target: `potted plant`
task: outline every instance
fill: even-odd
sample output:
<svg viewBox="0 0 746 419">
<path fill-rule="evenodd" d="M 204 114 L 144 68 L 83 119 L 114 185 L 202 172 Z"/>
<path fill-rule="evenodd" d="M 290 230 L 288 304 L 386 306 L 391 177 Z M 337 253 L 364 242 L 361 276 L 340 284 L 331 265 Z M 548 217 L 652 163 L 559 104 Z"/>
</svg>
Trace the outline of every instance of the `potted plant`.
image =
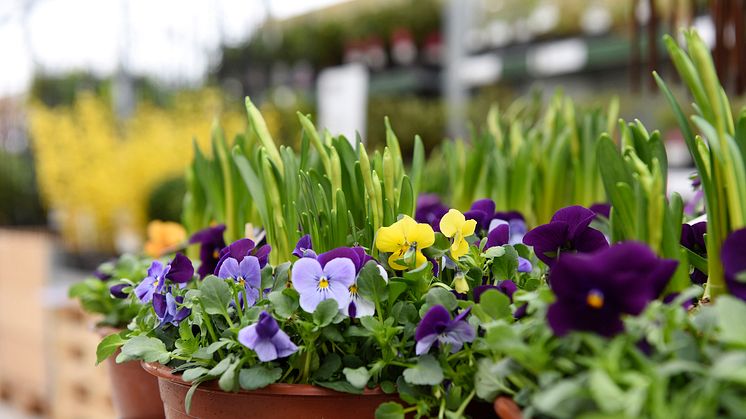
<svg viewBox="0 0 746 419">
<path fill-rule="evenodd" d="M 111 384 L 112 402 L 119 417 L 134 418 L 152 418 L 163 417 L 163 410 L 158 392 L 157 381 L 143 371 L 136 362 L 116 364 L 113 356 L 118 350 L 117 343 L 128 333 L 126 327 L 143 307 L 137 299 L 129 295 L 132 285 L 147 274 L 148 267 L 155 256 L 168 252 L 183 244 L 186 233 L 180 225 L 172 222 L 153 221 L 148 227 L 148 240 L 145 246 L 145 253 L 150 256 L 125 254 L 114 260 L 101 264 L 90 278 L 75 284 L 69 289 L 69 297 L 78 299 L 84 311 L 103 317 L 95 324 L 95 330 L 103 339 L 97 351 L 97 364 L 106 361 Z"/>
</svg>

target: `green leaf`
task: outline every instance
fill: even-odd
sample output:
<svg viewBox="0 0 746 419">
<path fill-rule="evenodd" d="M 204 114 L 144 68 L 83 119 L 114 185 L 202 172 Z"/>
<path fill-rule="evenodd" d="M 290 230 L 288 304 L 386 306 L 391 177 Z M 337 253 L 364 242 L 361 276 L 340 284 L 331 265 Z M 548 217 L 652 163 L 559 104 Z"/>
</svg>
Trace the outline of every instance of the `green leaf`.
<svg viewBox="0 0 746 419">
<path fill-rule="evenodd" d="M 420 311 L 421 317 L 430 308 L 436 305 L 443 305 L 448 311 L 452 311 L 457 308 L 458 303 L 454 294 L 443 288 L 439 287 L 436 287 L 429 290 L 425 296 L 426 303 Z"/>
<path fill-rule="evenodd" d="M 330 324 L 335 317 L 339 310 L 339 306 L 336 300 L 332 299 L 328 299 L 321 302 L 316 308 L 313 314 L 313 320 L 316 325 L 321 328 L 326 326 Z"/>
<path fill-rule="evenodd" d="M 725 295 L 718 298 L 715 307 L 717 314 L 719 327 L 721 332 L 720 339 L 724 342 L 746 347 L 746 318 L 746 303 L 734 297 Z"/>
<path fill-rule="evenodd" d="M 214 353 L 231 342 L 230 340 L 225 339 L 213 343 L 206 347 L 202 347 L 197 350 L 192 356 L 195 358 L 204 359 L 212 359 Z"/>
<path fill-rule="evenodd" d="M 509 381 L 507 377 L 515 372 L 519 367 L 510 358 L 505 358 L 497 362 L 495 362 L 487 358 L 483 358 L 478 361 L 478 367 L 475 376 L 475 385 L 477 396 L 485 400 L 494 400 L 497 395 L 501 393 L 510 393 Z"/>
<path fill-rule="evenodd" d="M 356 387 L 352 385 L 346 380 L 330 382 L 320 382 L 316 383 L 317 385 L 334 390 L 340 392 L 355 394 L 362 394 L 363 390 Z"/>
<path fill-rule="evenodd" d="M 485 313 L 489 315 L 493 319 L 506 319 L 511 317 L 510 300 L 506 295 L 495 289 L 489 289 L 480 295 L 480 301 L 479 305 Z"/>
<path fill-rule="evenodd" d="M 224 391 L 229 392 L 238 390 L 237 385 L 237 380 L 236 371 L 242 360 L 239 359 L 234 362 L 230 364 L 228 368 L 223 372 L 218 381 L 219 387 Z"/>
<path fill-rule="evenodd" d="M 166 348 L 165 344 L 160 339 L 144 336 L 135 336 L 124 343 L 121 349 L 121 353 L 117 357 L 117 363 L 132 360 L 142 360 L 146 362 L 157 362 L 165 365 L 170 359 L 170 353 Z"/>
<path fill-rule="evenodd" d="M 342 362 L 341 358 L 338 354 L 334 353 L 330 353 L 326 355 L 323 361 L 319 367 L 315 372 L 313 376 L 313 381 L 318 381 L 327 380 L 342 367 Z"/>
<path fill-rule="evenodd" d="M 440 365 L 436 359 L 430 355 L 425 355 L 420 357 L 417 364 L 413 367 L 408 368 L 403 371 L 403 376 L 407 383 L 417 385 L 435 385 L 439 384 L 443 381 L 444 377 L 443 371 Z"/>
<path fill-rule="evenodd" d="M 207 374 L 210 371 L 206 368 L 202 367 L 196 367 L 183 371 L 182 378 L 184 381 L 191 382 Z"/>
<path fill-rule="evenodd" d="M 595 369 L 590 372 L 588 379 L 588 387 L 593 398 L 602 411 L 606 413 L 614 413 L 623 411 L 626 399 L 624 393 L 614 381 L 609 376 L 605 371 L 599 369 Z"/>
<path fill-rule="evenodd" d="M 232 296 L 230 286 L 222 279 L 212 275 L 205 278 L 201 283 L 199 288 L 200 292 L 200 301 L 206 313 L 213 315 L 226 313 L 228 306 L 232 300 Z"/>
<path fill-rule="evenodd" d="M 271 302 L 275 312 L 279 317 L 287 319 L 291 317 L 296 311 L 299 305 L 298 294 L 294 289 L 286 289 L 281 291 L 273 291 L 268 296 L 269 301 Z M 294 293 L 295 299 L 293 296 Z"/>
<path fill-rule="evenodd" d="M 106 336 L 98 345 L 96 352 L 97 359 L 96 364 L 97 365 L 115 353 L 125 342 L 121 335 L 117 333 Z"/>
<path fill-rule="evenodd" d="M 378 406 L 375 412 L 375 419 L 403 419 L 405 413 L 403 407 L 399 403 L 393 402 L 385 402 Z"/>
<path fill-rule="evenodd" d="M 391 280 L 388 284 L 389 291 L 388 296 L 389 305 L 393 304 L 396 299 L 404 292 L 408 289 L 408 285 L 404 282 Z"/>
<path fill-rule="evenodd" d="M 513 278 L 516 274 L 518 266 L 518 252 L 511 246 L 503 246 L 505 253 L 498 257 L 492 258 L 492 271 L 495 278 L 503 280 Z"/>
<path fill-rule="evenodd" d="M 360 271 L 357 281 L 358 291 L 361 297 L 365 298 L 371 301 L 377 301 L 382 302 L 388 300 L 388 294 L 386 288 L 387 284 L 383 278 L 376 262 L 374 261 L 369 261 Z"/>
<path fill-rule="evenodd" d="M 257 365 L 247 369 L 240 369 L 239 378 L 240 387 L 245 390 L 252 390 L 265 387 L 277 381 L 282 376 L 282 369 L 278 367 L 271 368 L 263 365 Z"/>
<path fill-rule="evenodd" d="M 365 388 L 370 378 L 370 374 L 366 367 L 363 366 L 355 369 L 349 368 L 344 368 L 343 373 L 348 382 L 354 386 L 361 389 Z"/>
</svg>

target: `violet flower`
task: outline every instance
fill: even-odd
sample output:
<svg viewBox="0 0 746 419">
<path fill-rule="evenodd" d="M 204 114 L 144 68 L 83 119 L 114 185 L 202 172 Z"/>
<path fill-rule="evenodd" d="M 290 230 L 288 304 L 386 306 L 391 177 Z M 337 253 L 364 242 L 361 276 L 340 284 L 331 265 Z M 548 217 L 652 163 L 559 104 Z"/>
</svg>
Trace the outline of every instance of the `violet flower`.
<svg viewBox="0 0 746 419">
<path fill-rule="evenodd" d="M 414 218 L 419 223 L 427 223 L 432 227 L 434 231 L 439 231 L 439 227 L 440 219 L 448 212 L 449 208 L 442 203 L 439 196 L 435 194 L 423 194 L 418 196 Z"/>
<path fill-rule="evenodd" d="M 360 296 L 358 292 L 357 277 L 365 264 L 374 259 L 365 252 L 364 248 L 357 246 L 353 247 L 342 247 L 320 254 L 317 258 L 323 269 L 328 262 L 337 258 L 346 258 L 351 260 L 355 267 L 355 279 L 352 285 L 348 288 L 350 300 L 349 304 L 340 309 L 343 314 L 352 318 L 371 316 L 375 314 L 375 303 Z M 388 276 L 385 270 L 382 266 L 377 264 L 380 272 L 385 281 L 388 281 Z"/>
<path fill-rule="evenodd" d="M 109 288 L 109 289 L 112 296 L 119 299 L 125 299 L 129 296 L 128 295 L 127 293 L 123 292 L 123 289 L 129 286 L 128 284 L 124 283 L 121 284 L 114 285 Z"/>
<path fill-rule="evenodd" d="M 746 228 L 732 232 L 723 243 L 721 250 L 721 259 L 724 270 L 725 281 L 729 292 L 736 297 L 741 299 L 746 300 L 746 264 L 746 257 L 743 256 L 746 254 Z"/>
<path fill-rule="evenodd" d="M 591 254 L 569 254 L 560 258 L 550 270 L 549 282 L 557 299 L 548 309 L 547 316 L 549 324 L 556 335 L 561 336 L 573 330 L 594 332 L 607 337 L 612 336 L 624 330 L 624 326 L 621 318 L 622 314 L 639 315 L 649 302 L 657 298 L 662 292 L 676 269 L 678 261 L 668 259 L 660 259 L 644 244 L 626 241 Z"/>
<path fill-rule="evenodd" d="M 180 305 L 183 304 L 184 299 L 183 295 L 174 297 L 170 290 L 165 295 L 160 293 L 153 295 L 153 299 L 152 301 L 154 310 L 160 321 L 160 325 L 162 326 L 168 323 L 177 326 L 180 322 L 191 314 L 191 309 L 183 306 L 179 308 Z"/>
<path fill-rule="evenodd" d="M 295 257 L 302 258 L 307 257 L 316 258 L 317 254 L 315 252 L 312 247 L 312 243 L 310 235 L 306 234 L 299 239 L 292 253 Z"/>
<path fill-rule="evenodd" d="M 528 245 L 533 246 L 536 256 L 550 267 L 554 264 L 560 253 L 575 252 L 587 253 L 608 247 L 608 242 L 601 232 L 588 226 L 596 216 L 594 212 L 581 206 L 571 206 L 559 210 L 553 215 L 551 222 L 534 228 L 525 235 L 523 242 Z"/>
<path fill-rule="evenodd" d="M 429 309 L 423 317 L 418 325 L 415 333 L 416 347 L 416 354 L 421 355 L 428 352 L 433 345 L 445 344 L 449 344 L 451 352 L 454 353 L 460 350 L 464 343 L 473 341 L 476 336 L 475 330 L 465 319 L 471 309 L 464 310 L 453 319 L 447 309 L 441 305 L 435 305 Z"/>
<path fill-rule="evenodd" d="M 289 356 L 298 350 L 297 346 L 292 342 L 287 334 L 279 328 L 277 321 L 265 311 L 260 313 L 258 321 L 254 324 L 241 329 L 238 333 L 238 341 L 242 344 L 250 349 L 254 350 L 261 362 L 268 362 L 279 358 L 283 358 Z"/>
<path fill-rule="evenodd" d="M 495 203 L 492 199 L 484 198 L 475 201 L 471 206 L 469 211 L 464 212 L 464 216 L 467 220 L 472 219 L 476 221 L 480 230 L 486 230 L 489 228 L 490 222 L 494 217 L 496 208 Z"/>
<path fill-rule="evenodd" d="M 698 255 L 706 258 L 707 253 L 704 235 L 707 233 L 707 223 L 703 221 L 692 225 L 688 224 L 682 224 L 681 241 L 680 240 L 681 245 Z M 703 272 L 696 268 L 693 268 L 690 277 L 693 283 L 702 285 L 707 282 L 708 277 L 706 272 Z"/>
<path fill-rule="evenodd" d="M 200 277 L 203 278 L 215 272 L 220 256 L 221 250 L 226 246 L 223 235 L 226 226 L 222 224 L 216 226 L 207 228 L 194 233 L 190 239 L 191 244 L 200 243 L 200 259 L 201 263 L 197 271 Z"/>
<path fill-rule="evenodd" d="M 355 264 L 348 258 L 338 258 L 328 261 L 323 268 L 319 260 L 308 258 L 301 258 L 294 263 L 292 273 L 292 285 L 300 293 L 300 305 L 303 310 L 310 313 L 314 312 L 319 303 L 327 299 L 334 299 L 337 303 L 340 310 L 349 305 L 350 299 L 349 287 L 354 284 L 356 273 Z"/>
<path fill-rule="evenodd" d="M 219 275 L 219 272 L 222 265 L 229 257 L 241 261 L 246 256 L 253 256 L 257 258 L 261 269 L 265 267 L 268 261 L 268 257 L 272 246 L 266 245 L 257 248 L 254 242 L 248 238 L 244 238 L 236 241 L 221 250 L 219 260 L 214 271 L 214 275 Z"/>
<path fill-rule="evenodd" d="M 602 217 L 608 219 L 610 218 L 611 205 L 607 203 L 595 203 L 588 208 L 595 213 L 597 217 Z"/>
<path fill-rule="evenodd" d="M 154 260 L 148 270 L 148 276 L 140 282 L 134 291 L 139 300 L 145 303 L 152 301 L 154 293 L 161 293 L 164 288 L 166 279 L 174 283 L 183 284 L 191 280 L 194 274 L 194 269 L 190 260 L 181 253 L 177 253 L 172 261 L 168 264 L 164 265 L 158 260 Z"/>
<path fill-rule="evenodd" d="M 259 297 L 259 290 L 261 286 L 261 271 L 258 259 L 253 256 L 246 256 L 239 262 L 231 257 L 227 258 L 223 263 L 217 276 L 224 279 L 232 279 L 244 287 L 245 291 L 241 292 L 240 299 L 249 307 L 254 305 Z"/>
</svg>

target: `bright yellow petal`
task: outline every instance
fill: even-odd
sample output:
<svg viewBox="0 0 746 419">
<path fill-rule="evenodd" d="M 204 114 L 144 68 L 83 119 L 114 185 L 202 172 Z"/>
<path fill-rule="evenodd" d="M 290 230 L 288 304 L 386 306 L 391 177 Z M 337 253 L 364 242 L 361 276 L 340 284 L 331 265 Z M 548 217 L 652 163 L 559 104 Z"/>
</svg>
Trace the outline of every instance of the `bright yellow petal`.
<svg viewBox="0 0 746 419">
<path fill-rule="evenodd" d="M 401 248 L 405 238 L 400 226 L 396 223 L 391 226 L 379 228 L 375 241 L 376 246 L 379 251 L 386 252 L 393 252 L 397 251 Z"/>
<path fill-rule="evenodd" d="M 432 228 L 429 224 L 421 223 L 417 224 L 408 232 L 407 239 L 409 243 L 417 243 L 418 250 L 426 248 L 431 246 L 434 244 L 435 240 L 434 232 Z"/>
<path fill-rule="evenodd" d="M 396 222 L 392 226 L 392 227 L 396 226 L 402 232 L 403 236 L 408 238 L 411 230 L 417 227 L 417 222 L 412 218 L 408 216 L 404 215 Z"/>
<path fill-rule="evenodd" d="M 447 237 L 453 237 L 456 233 L 456 232 L 460 231 L 465 221 L 465 218 L 463 214 L 457 210 L 451 209 L 442 217 L 440 223 L 440 229 L 443 234 Z"/>
<path fill-rule="evenodd" d="M 468 220 L 467 219 L 461 229 L 462 237 L 468 237 L 474 234 L 476 226 L 476 221 L 472 219 Z"/>
<path fill-rule="evenodd" d="M 456 260 L 467 253 L 468 253 L 468 249 L 469 245 L 467 241 L 463 239 L 461 239 L 451 245 L 451 256 Z"/>
<path fill-rule="evenodd" d="M 469 291 L 469 285 L 465 277 L 464 276 L 460 276 L 455 279 L 453 286 L 457 293 L 463 294 Z"/>
<path fill-rule="evenodd" d="M 407 269 L 407 267 L 399 264 L 395 261 L 398 259 L 399 255 L 396 253 L 392 253 L 389 257 L 388 261 L 389 265 L 392 269 L 399 270 L 403 270 Z M 419 257 L 419 254 L 416 256 Z"/>
</svg>

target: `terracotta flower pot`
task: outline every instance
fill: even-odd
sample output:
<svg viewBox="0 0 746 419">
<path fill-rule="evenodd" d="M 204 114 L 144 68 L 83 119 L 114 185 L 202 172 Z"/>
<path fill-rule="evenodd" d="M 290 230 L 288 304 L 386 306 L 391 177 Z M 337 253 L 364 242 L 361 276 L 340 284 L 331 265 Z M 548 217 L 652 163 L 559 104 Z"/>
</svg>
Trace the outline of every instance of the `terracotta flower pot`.
<svg viewBox="0 0 746 419">
<path fill-rule="evenodd" d="M 196 418 L 204 419 L 221 418 L 258 418 L 269 419 L 276 418 L 313 419 L 322 418 L 327 419 L 372 418 L 380 403 L 399 400 L 396 394 L 384 394 L 381 390 L 367 390 L 360 395 L 339 392 L 311 385 L 297 384 L 273 384 L 261 389 L 234 393 L 221 391 L 216 382 L 203 383 L 197 389 L 192 399 L 190 412 L 186 414 L 184 400 L 190 384 L 182 380 L 180 376 L 171 374 L 171 368 L 155 363 L 143 363 L 143 368 L 158 378 L 163 405 L 168 419 Z"/>
<path fill-rule="evenodd" d="M 117 364 L 115 359 L 119 351 L 105 361 L 108 369 L 111 386 L 112 401 L 118 418 L 123 419 L 153 419 L 164 418 L 163 404 L 160 397 L 157 379 L 143 370 L 137 361 L 133 361 Z M 103 337 L 121 331 L 121 329 L 106 327 L 97 327 L 96 332 Z"/>
<path fill-rule="evenodd" d="M 501 419 L 522 419 L 522 413 L 519 406 L 510 398 L 505 396 L 501 396 L 496 398 L 494 402 L 494 410 Z"/>
</svg>

